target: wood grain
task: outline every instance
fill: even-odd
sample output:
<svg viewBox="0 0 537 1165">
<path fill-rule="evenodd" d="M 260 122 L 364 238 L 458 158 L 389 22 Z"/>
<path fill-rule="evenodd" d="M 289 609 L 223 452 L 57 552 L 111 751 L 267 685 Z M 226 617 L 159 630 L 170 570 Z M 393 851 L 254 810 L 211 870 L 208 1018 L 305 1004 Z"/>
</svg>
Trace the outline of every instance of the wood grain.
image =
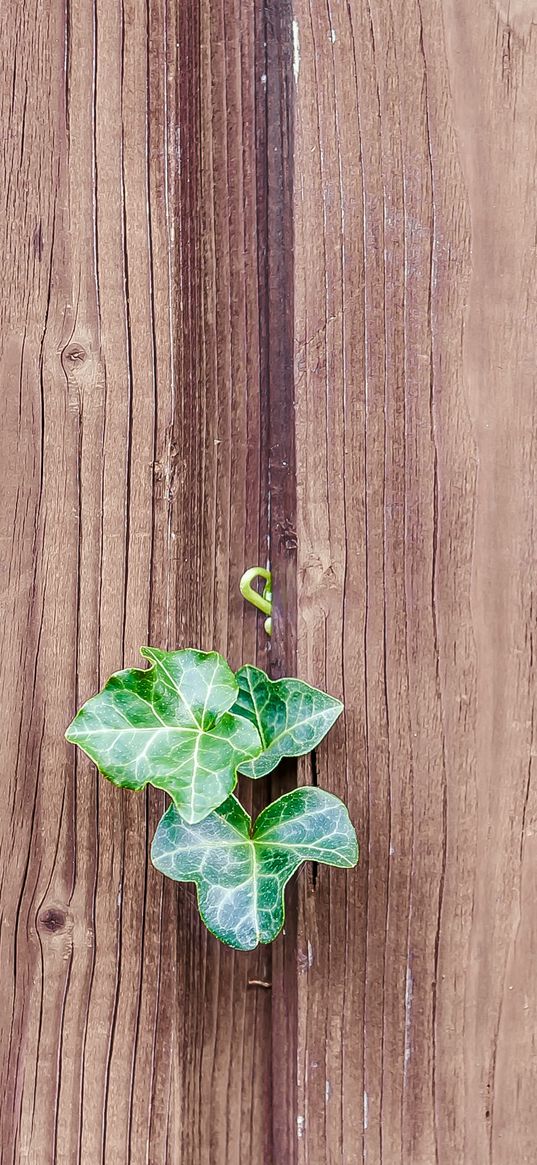
<svg viewBox="0 0 537 1165">
<path fill-rule="evenodd" d="M 536 806 L 534 781 L 535 481 L 537 7 L 534 0 L 327 0 L 266 1 L 70 0 L 65 6 L 29 1 L 1 9 L 0 115 L 4 132 L 0 240 L 6 282 L 0 306 L 4 800 L 0 829 L 0 1163 L 7 1165 L 522 1165 L 536 1160 Z M 163 646 L 216 646 L 235 664 L 256 658 L 276 675 L 292 671 L 346 699 L 346 716 L 298 774 L 345 797 L 363 846 L 357 873 L 309 867 L 289 890 L 287 931 L 272 949 L 242 957 L 223 948 L 200 927 L 193 892 L 160 879 L 147 857 L 163 798 L 119 794 L 62 740 L 73 709 L 148 641 Z M 275 572 L 275 630 L 271 654 L 256 614 L 244 607 L 237 588 L 241 571 L 269 555 Z M 244 782 L 248 806 L 260 807 L 269 790 Z M 272 782 L 275 793 L 297 779 L 290 767 Z"/>
<path fill-rule="evenodd" d="M 268 461 L 260 408 L 268 368 L 259 306 L 266 280 L 266 224 L 258 191 L 267 184 L 267 159 L 256 111 L 266 97 L 257 68 L 261 31 L 254 5 L 72 0 L 67 6 L 13 5 L 0 18 L 6 67 L 1 92 L 6 164 L 2 203 L 2 257 L 10 278 L 2 303 L 2 569 L 6 811 L 2 821 L 1 1163 L 160 1163 L 267 1160 L 270 1153 L 270 991 L 249 982 L 271 980 L 268 953 L 240 958 L 223 948 L 200 927 L 192 889 L 179 893 L 152 870 L 147 851 L 163 804 L 161 796 L 121 796 L 62 740 L 73 710 L 116 668 L 137 662 L 139 644 L 217 646 L 237 665 L 256 656 L 257 619 L 238 594 L 242 569 L 268 556 Z M 260 638 L 260 663 L 266 659 L 266 639 Z"/>
<path fill-rule="evenodd" d="M 302 881 L 300 908 L 298 1158 L 300 1162 L 438 1165 L 535 1161 L 537 1130 L 531 1098 L 535 1089 L 535 912 L 534 665 L 536 254 L 535 178 L 537 67 L 534 6 L 419 2 L 314 4 L 295 0 L 295 351 L 297 419 L 299 674 L 345 698 L 347 716 L 317 753 L 318 782 L 347 798 L 363 844 L 359 875 L 320 870 Z"/>
</svg>

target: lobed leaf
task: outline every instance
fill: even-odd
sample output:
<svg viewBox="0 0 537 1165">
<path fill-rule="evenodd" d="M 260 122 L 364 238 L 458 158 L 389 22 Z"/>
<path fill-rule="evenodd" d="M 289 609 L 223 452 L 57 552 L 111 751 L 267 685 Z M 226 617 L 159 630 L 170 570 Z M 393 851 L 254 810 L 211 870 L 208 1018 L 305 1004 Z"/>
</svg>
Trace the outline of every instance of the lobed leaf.
<svg viewBox="0 0 537 1165">
<path fill-rule="evenodd" d="M 240 764 L 239 771 L 252 778 L 259 778 L 271 772 L 283 757 L 297 757 L 310 751 L 317 746 L 342 712 L 343 704 L 337 699 L 297 679 L 285 679 L 271 681 L 263 671 L 248 664 L 236 673 L 240 693 L 232 710 L 248 719 L 255 725 L 262 743 L 262 752 L 255 759 Z"/>
<path fill-rule="evenodd" d="M 189 823 L 198 822 L 225 800 L 236 786 L 238 766 L 261 752 L 260 739 L 254 723 L 230 711 L 238 693 L 238 684 L 226 661 L 216 652 L 205 653 L 189 649 L 170 652 L 144 646 L 140 653 L 152 663 L 148 669 L 128 668 L 111 676 L 100 693 L 88 700 L 79 711 L 67 731 L 67 739 L 82 748 L 106 777 L 116 785 L 137 790 L 149 783 L 168 792 L 178 813 Z"/>
<path fill-rule="evenodd" d="M 333 795 L 319 788 L 301 787 L 281 797 L 260 814 L 253 829 L 250 817 L 233 796 L 197 825 L 187 825 L 172 805 L 158 824 L 151 851 L 153 864 L 164 874 L 177 881 L 194 882 L 197 888 L 199 910 L 208 929 L 224 943 L 239 950 L 252 950 L 259 943 L 269 943 L 278 935 L 284 923 L 284 891 L 286 883 L 303 862 L 308 860 L 344 868 L 354 867 L 358 859 L 358 847 L 355 832 L 343 803 Z"/>
</svg>

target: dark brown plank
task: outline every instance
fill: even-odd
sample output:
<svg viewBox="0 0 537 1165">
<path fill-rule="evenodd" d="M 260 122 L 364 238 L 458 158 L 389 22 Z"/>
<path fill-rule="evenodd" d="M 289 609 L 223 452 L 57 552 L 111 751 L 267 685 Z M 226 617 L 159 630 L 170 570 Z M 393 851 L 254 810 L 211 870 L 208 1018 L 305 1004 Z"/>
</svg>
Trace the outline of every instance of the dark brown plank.
<svg viewBox="0 0 537 1165">
<path fill-rule="evenodd" d="M 259 81 L 255 72 L 257 30 L 253 5 L 203 3 L 179 14 L 184 43 L 194 42 L 189 68 L 178 54 L 176 82 L 189 115 L 182 130 L 181 155 L 184 160 L 174 194 L 175 211 L 185 233 L 194 232 L 180 271 L 183 318 L 184 368 L 177 403 L 174 438 L 177 445 L 179 473 L 173 531 L 179 557 L 175 609 L 178 641 L 216 647 L 236 666 L 256 655 L 257 618 L 253 610 L 246 609 L 237 587 L 241 573 L 267 555 L 266 482 L 263 478 L 260 444 L 261 340 L 259 326 L 259 226 L 257 219 L 256 105 Z M 179 1040 L 172 1089 L 179 1083 L 183 1100 L 175 1106 L 175 1136 L 171 1135 L 168 1161 L 175 1161 L 181 1143 L 181 1161 L 202 1163 L 209 1160 L 265 1159 L 269 1151 L 270 1075 L 267 1071 L 267 1051 L 270 1047 L 270 990 L 249 984 L 249 980 L 271 981 L 267 952 L 242 957 L 224 948 L 201 928 L 192 891 L 181 895 L 176 957 L 189 974 L 173 1006 L 179 1010 Z M 261 793 L 246 782 L 244 790 L 249 808 Z M 160 1055 L 166 1060 L 166 1020 L 161 1026 Z M 267 640 L 261 640 L 260 662 L 266 661 Z"/>
<path fill-rule="evenodd" d="M 317 781 L 347 798 L 363 844 L 360 870 L 347 877 L 321 869 L 301 880 L 297 1134 L 301 1163 L 438 1165 L 535 1160 L 537 1132 L 530 1098 L 535 1088 L 534 976 L 535 800 L 532 771 L 534 753 L 535 361 L 536 208 L 533 192 L 536 149 L 537 49 L 535 4 L 381 2 L 318 5 L 295 3 L 295 325 L 297 418 L 299 674 L 345 698 L 347 716 L 317 753 Z"/>
<path fill-rule="evenodd" d="M 258 146 L 259 168 L 263 181 L 259 203 L 266 222 L 266 277 L 261 307 L 265 341 L 264 391 L 262 400 L 265 425 L 261 443 L 266 450 L 268 491 L 270 499 L 269 528 L 274 600 L 269 666 L 272 678 L 296 674 L 296 486 L 293 351 L 293 117 L 291 39 L 291 4 L 272 1 L 264 6 L 262 29 L 263 75 L 266 79 L 266 97 Z M 271 947 L 272 1121 L 271 1161 L 293 1165 L 296 1155 L 296 1132 L 291 1115 L 296 1111 L 297 1011 L 296 961 L 296 884 L 286 889 L 286 921 L 283 933 Z M 274 799 L 297 785 L 296 763 L 284 762 L 266 783 L 265 800 Z"/>
</svg>

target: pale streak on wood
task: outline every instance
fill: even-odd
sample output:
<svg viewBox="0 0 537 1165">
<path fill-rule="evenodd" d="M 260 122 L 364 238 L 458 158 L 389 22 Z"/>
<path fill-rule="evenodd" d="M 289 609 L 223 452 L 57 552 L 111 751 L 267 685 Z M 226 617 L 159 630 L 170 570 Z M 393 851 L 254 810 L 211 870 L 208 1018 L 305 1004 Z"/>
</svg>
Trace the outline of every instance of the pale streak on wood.
<svg viewBox="0 0 537 1165">
<path fill-rule="evenodd" d="M 295 117 L 295 315 L 297 423 L 299 674 L 345 697 L 346 717 L 317 752 L 317 781 L 346 797 L 363 844 L 360 871 L 345 878 L 325 870 L 302 880 L 299 938 L 298 1160 L 303 1164 L 443 1165 L 535 1160 L 537 1140 L 531 1097 L 535 1090 L 534 966 L 537 938 L 532 906 L 536 885 L 534 745 L 535 499 L 536 213 L 533 192 L 536 150 L 537 51 L 532 4 L 511 4 L 504 14 L 486 0 L 469 7 L 460 0 L 319 5 L 295 0 L 293 15 L 301 42 Z"/>
</svg>

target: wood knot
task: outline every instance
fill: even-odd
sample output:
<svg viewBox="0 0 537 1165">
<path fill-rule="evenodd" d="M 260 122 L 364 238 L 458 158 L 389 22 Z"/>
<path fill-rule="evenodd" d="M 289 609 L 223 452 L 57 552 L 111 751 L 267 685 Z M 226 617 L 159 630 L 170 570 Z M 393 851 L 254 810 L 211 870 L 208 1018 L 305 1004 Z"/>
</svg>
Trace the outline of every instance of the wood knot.
<svg viewBox="0 0 537 1165">
<path fill-rule="evenodd" d="M 63 363 L 71 370 L 80 366 L 87 358 L 88 354 L 86 350 L 82 345 L 75 343 L 67 345 L 62 354 Z"/>
<path fill-rule="evenodd" d="M 65 932 L 68 926 L 69 916 L 67 912 L 60 907 L 50 907 L 41 911 L 37 920 L 38 931 L 50 934 L 61 934 Z"/>
</svg>

